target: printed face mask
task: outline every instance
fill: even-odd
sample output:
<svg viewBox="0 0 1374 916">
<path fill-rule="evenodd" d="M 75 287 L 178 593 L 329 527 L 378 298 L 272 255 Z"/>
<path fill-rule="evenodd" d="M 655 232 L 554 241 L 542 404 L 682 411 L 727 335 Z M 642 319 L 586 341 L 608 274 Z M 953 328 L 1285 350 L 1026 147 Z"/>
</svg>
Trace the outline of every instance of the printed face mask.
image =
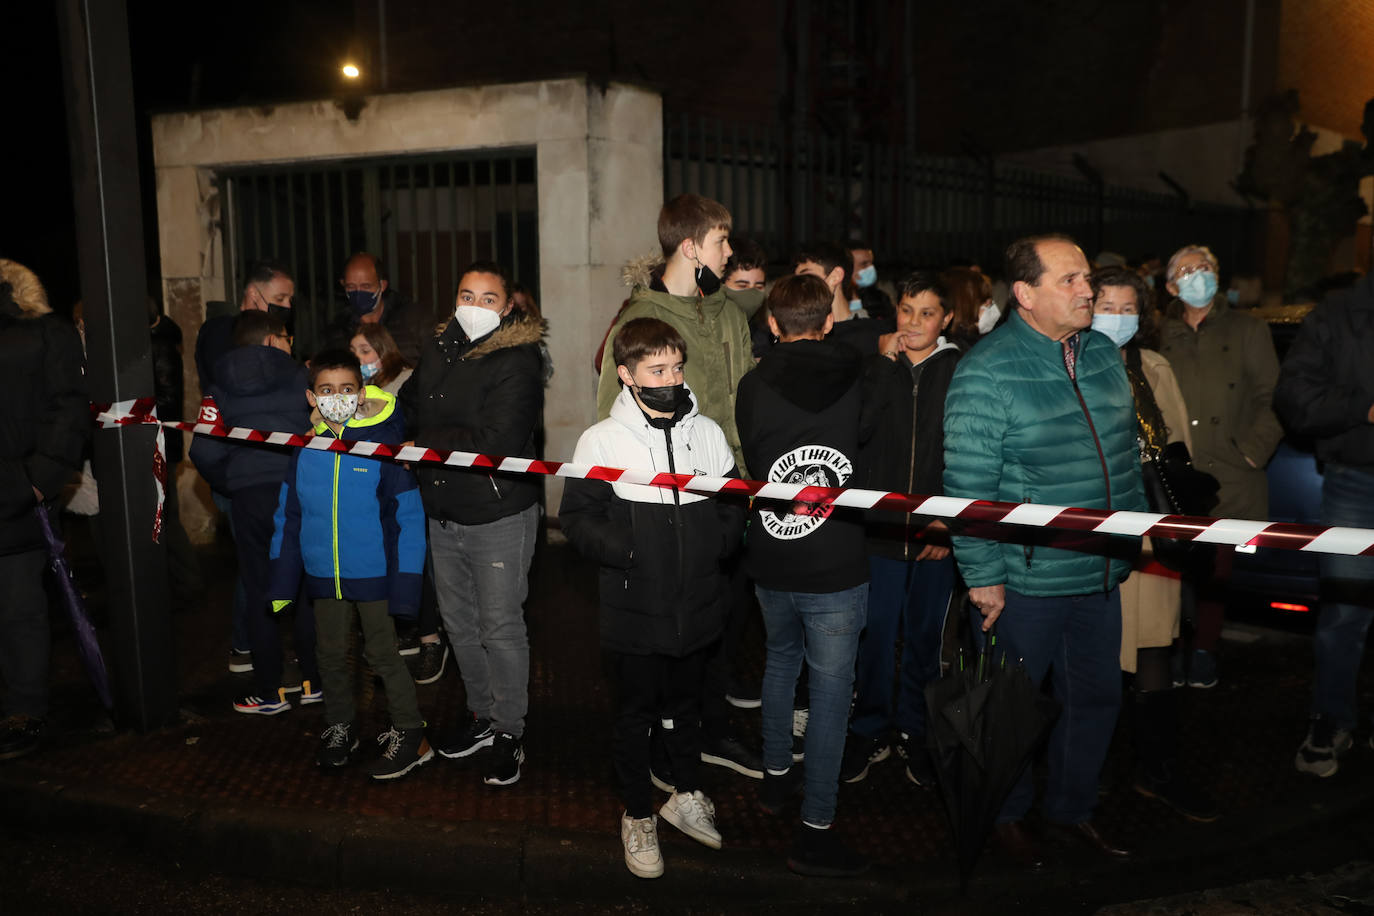
<svg viewBox="0 0 1374 916">
<path fill-rule="evenodd" d="M 458 305 L 454 314 L 456 319 L 469 340 L 474 341 L 486 336 L 498 328 L 502 319 L 498 312 L 478 306 L 468 305 Z"/>
<path fill-rule="evenodd" d="M 359 403 L 359 396 L 355 394 L 337 394 L 317 395 L 317 408 L 324 419 L 332 423 L 345 423 L 356 415 Z"/>
<path fill-rule="evenodd" d="M 1104 334 L 1111 339 L 1118 348 L 1123 347 L 1136 333 L 1139 327 L 1139 315 L 1123 314 L 1095 314 L 1092 319 L 1092 329 Z"/>
<path fill-rule="evenodd" d="M 1215 273 L 1209 270 L 1200 270 L 1185 277 L 1178 281 L 1179 297 L 1187 305 L 1193 308 L 1205 308 L 1210 305 L 1217 292 L 1217 278 Z"/>
<path fill-rule="evenodd" d="M 369 363 L 361 364 L 361 373 L 364 381 L 370 381 L 380 370 L 380 362 Z"/>
</svg>

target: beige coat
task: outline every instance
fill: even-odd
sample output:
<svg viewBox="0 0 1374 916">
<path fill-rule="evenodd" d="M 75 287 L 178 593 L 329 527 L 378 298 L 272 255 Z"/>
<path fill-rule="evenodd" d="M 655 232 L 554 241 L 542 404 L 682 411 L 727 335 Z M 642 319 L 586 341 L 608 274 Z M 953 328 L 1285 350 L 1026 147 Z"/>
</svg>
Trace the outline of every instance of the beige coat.
<svg viewBox="0 0 1374 916">
<path fill-rule="evenodd" d="M 1149 538 L 1131 574 L 1121 585 L 1122 619 L 1121 670 L 1135 673 L 1137 649 L 1170 645 L 1179 632 L 1180 604 L 1180 574 L 1154 561 Z M 1157 352 L 1141 349 L 1142 370 L 1168 427 L 1168 442 L 1182 441 L 1191 451 L 1192 446 L 1186 405 L 1169 362 Z"/>
</svg>

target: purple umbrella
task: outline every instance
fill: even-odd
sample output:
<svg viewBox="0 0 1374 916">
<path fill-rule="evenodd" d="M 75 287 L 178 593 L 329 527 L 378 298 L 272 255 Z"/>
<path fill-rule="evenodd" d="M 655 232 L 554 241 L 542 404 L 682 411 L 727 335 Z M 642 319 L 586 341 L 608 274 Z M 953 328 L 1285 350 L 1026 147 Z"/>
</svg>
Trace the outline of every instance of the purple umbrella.
<svg viewBox="0 0 1374 916">
<path fill-rule="evenodd" d="M 95 630 L 86 610 L 84 601 L 77 587 L 65 554 L 65 545 L 54 530 L 46 510 L 40 505 L 35 511 L 49 548 L 51 565 L 59 584 L 76 634 L 78 650 L 93 686 L 106 710 L 113 710 L 113 704 L 106 667 Z"/>
</svg>

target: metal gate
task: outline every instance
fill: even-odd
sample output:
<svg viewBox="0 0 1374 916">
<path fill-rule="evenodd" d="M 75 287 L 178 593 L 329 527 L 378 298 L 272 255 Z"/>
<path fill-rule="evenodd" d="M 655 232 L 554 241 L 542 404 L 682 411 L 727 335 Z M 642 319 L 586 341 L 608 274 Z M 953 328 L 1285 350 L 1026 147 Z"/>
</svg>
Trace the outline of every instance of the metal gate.
<svg viewBox="0 0 1374 916">
<path fill-rule="evenodd" d="M 352 253 L 365 250 L 382 258 L 391 286 L 438 315 L 451 310 L 462 268 L 478 258 L 498 261 L 538 296 L 537 192 L 534 150 L 521 149 L 220 170 L 217 175 L 223 199 L 227 298 L 232 303 L 240 302 L 247 266 L 259 258 L 276 258 L 290 267 L 295 281 L 295 329 L 298 353 L 314 353 L 332 316 L 343 309 L 340 280 L 344 264 Z"/>
</svg>

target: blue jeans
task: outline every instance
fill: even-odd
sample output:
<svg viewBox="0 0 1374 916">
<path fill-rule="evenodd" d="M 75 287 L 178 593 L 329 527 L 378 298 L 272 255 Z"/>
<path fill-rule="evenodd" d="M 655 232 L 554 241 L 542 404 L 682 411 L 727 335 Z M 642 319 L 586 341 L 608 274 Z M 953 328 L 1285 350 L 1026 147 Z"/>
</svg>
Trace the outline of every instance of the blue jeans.
<svg viewBox="0 0 1374 916">
<path fill-rule="evenodd" d="M 870 556 L 870 579 L 866 628 L 860 643 L 857 662 L 855 705 L 850 728 L 860 737 L 884 740 L 892 728 L 917 738 L 924 738 L 926 727 L 924 687 L 939 676 L 942 635 L 954 582 L 954 559 L 913 562 Z M 894 706 L 894 688 L 897 675 L 893 655 L 899 636 L 902 642 L 899 688 Z"/>
<path fill-rule="evenodd" d="M 793 696 L 804 659 L 809 671 L 810 713 L 805 740 L 805 778 L 801 820 L 817 826 L 827 826 L 833 822 L 854 679 L 855 658 L 866 615 L 868 588 L 866 584 L 833 593 L 817 594 L 777 591 L 755 586 L 766 629 L 766 665 L 762 685 L 762 726 L 765 766 L 772 771 L 784 771 L 791 767 Z"/>
<path fill-rule="evenodd" d="M 1006 650 L 1008 661 L 1022 661 L 1032 682 L 1038 685 L 1051 671 L 1053 692 L 1064 708 L 1050 735 L 1048 751 L 1048 783 L 1044 805 L 1045 818 L 1053 823 L 1074 824 L 1090 820 L 1097 800 L 1099 777 L 1120 710 L 1122 689 L 1120 668 L 1121 614 L 1119 589 L 1107 593 L 1033 598 L 1007 589 L 1006 605 L 996 624 L 999 648 Z M 1000 823 L 1023 819 L 1034 798 L 1031 768 L 1028 764 L 997 817 Z"/>
<path fill-rule="evenodd" d="M 1316 666 L 1312 712 L 1329 720 L 1337 728 L 1353 730 L 1357 722 L 1357 680 L 1367 634 L 1374 615 L 1374 558 L 1323 554 L 1319 561 L 1321 581 L 1321 604 L 1314 644 Z M 1322 501 L 1322 519 L 1326 524 L 1374 529 L 1374 473 L 1343 465 L 1327 464 L 1324 474 Z"/>
<path fill-rule="evenodd" d="M 528 593 L 528 578 L 537 532 L 539 506 L 535 504 L 518 513 L 486 524 L 468 526 L 430 519 L 428 525 L 431 568 L 441 617 L 464 685 L 468 710 L 479 718 L 490 719 L 495 730 L 522 738 L 528 705 L 529 647 L 523 605 Z"/>
</svg>

